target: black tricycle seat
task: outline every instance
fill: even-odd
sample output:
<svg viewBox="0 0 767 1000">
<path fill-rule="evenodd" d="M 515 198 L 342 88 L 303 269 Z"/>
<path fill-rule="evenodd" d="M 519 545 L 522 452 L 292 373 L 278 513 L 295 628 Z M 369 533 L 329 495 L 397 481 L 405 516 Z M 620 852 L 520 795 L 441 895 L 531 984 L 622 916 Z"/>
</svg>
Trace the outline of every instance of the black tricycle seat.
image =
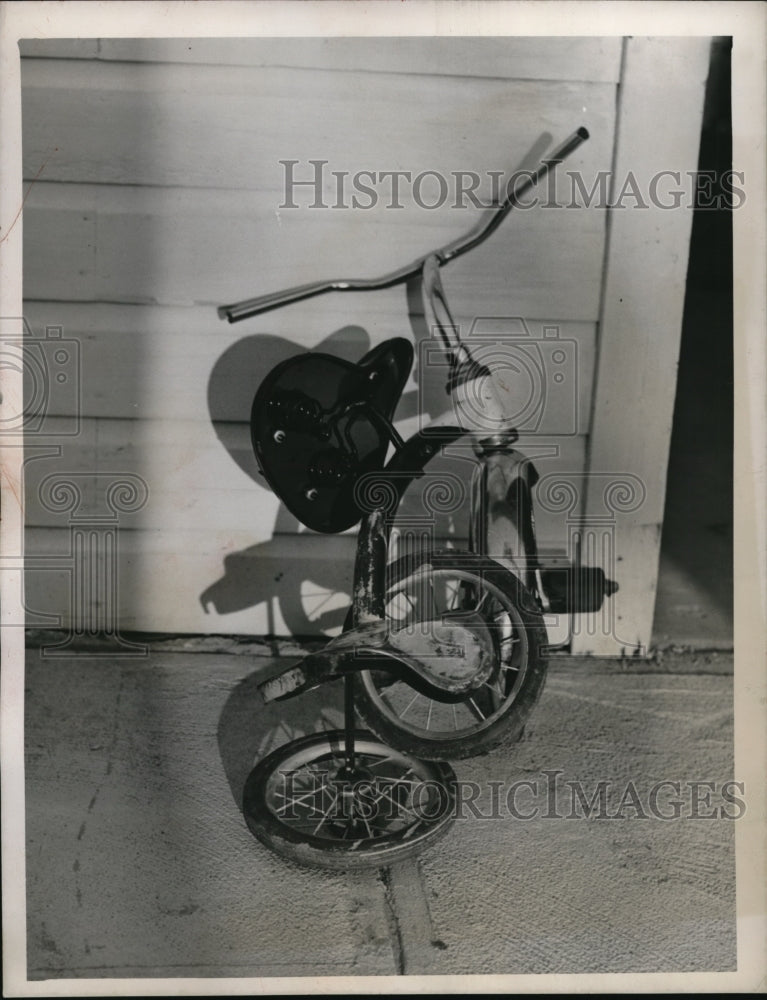
<svg viewBox="0 0 767 1000">
<path fill-rule="evenodd" d="M 280 363 L 268 374 L 255 395 L 251 416 L 252 442 L 261 473 L 289 510 L 309 529 L 326 533 L 338 533 L 355 525 L 364 514 L 354 490 L 361 475 L 382 471 L 393 432 L 390 423 L 413 365 L 413 345 L 404 338 L 391 338 L 367 353 L 356 365 L 329 354 L 306 352 Z"/>
</svg>

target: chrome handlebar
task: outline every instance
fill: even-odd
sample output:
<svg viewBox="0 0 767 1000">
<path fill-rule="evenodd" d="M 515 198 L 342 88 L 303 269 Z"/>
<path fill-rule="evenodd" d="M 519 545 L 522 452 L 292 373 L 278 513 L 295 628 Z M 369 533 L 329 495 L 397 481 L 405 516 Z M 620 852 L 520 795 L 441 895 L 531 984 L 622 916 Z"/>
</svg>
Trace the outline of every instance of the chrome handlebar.
<svg viewBox="0 0 767 1000">
<path fill-rule="evenodd" d="M 526 171 L 524 179 L 514 186 L 503 201 L 489 209 L 489 218 L 473 228 L 464 236 L 441 248 L 431 252 L 411 263 L 380 277 L 371 279 L 339 279 L 310 283 L 248 299 L 218 308 L 218 317 L 233 323 L 300 301 L 332 291 L 363 291 L 384 290 L 406 282 L 420 273 L 427 261 L 436 260 L 438 268 L 464 254 L 484 241 L 498 228 L 510 211 L 519 205 L 522 196 L 590 137 L 586 127 L 580 127 L 532 171 Z"/>
</svg>

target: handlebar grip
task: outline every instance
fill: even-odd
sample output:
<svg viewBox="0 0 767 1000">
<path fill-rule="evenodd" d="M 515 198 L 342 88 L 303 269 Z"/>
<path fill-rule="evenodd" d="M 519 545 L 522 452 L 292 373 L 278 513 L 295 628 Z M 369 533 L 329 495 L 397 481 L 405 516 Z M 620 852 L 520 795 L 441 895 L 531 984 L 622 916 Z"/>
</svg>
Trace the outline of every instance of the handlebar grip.
<svg viewBox="0 0 767 1000">
<path fill-rule="evenodd" d="M 590 138 L 590 134 L 585 126 L 581 126 L 559 146 L 551 158 L 553 160 L 564 160 L 584 142 Z"/>
<path fill-rule="evenodd" d="M 337 283 L 321 282 L 316 282 L 245 300 L 232 304 L 220 306 L 217 310 L 219 318 L 228 320 L 229 323 L 237 322 L 286 305 L 318 295 L 337 287 Z"/>
</svg>

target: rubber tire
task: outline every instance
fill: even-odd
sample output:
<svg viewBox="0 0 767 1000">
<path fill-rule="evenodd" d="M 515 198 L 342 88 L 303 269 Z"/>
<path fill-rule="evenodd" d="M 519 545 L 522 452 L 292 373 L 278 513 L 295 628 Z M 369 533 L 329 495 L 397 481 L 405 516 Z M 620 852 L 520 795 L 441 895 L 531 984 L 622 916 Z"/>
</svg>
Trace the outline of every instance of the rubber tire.
<svg viewBox="0 0 767 1000">
<path fill-rule="evenodd" d="M 311 734 L 283 745 L 258 762 L 249 775 L 244 786 L 242 810 L 251 833 L 263 844 L 279 855 L 304 866 L 342 871 L 377 869 L 419 854 L 445 835 L 454 824 L 456 809 L 456 775 L 450 766 L 443 762 L 428 762 L 435 775 L 434 779 L 444 786 L 449 806 L 436 824 L 426 828 L 419 834 L 408 837 L 402 842 L 372 843 L 369 849 L 349 850 L 350 841 L 339 840 L 334 848 L 332 841 L 314 837 L 305 837 L 298 831 L 279 820 L 268 807 L 266 797 L 267 783 L 275 770 L 298 751 L 316 746 L 329 747 L 333 741 L 342 744 L 344 734 L 341 730 Z M 359 741 L 374 741 L 377 745 L 381 743 L 371 732 L 357 731 L 354 737 Z"/>
<path fill-rule="evenodd" d="M 464 570 L 475 570 L 501 590 L 513 604 L 523 623 L 528 643 L 528 666 L 521 689 L 506 711 L 485 728 L 451 740 L 424 739 L 400 726 L 380 712 L 365 688 L 362 674 L 355 674 L 355 705 L 362 720 L 381 740 L 402 752 L 412 754 L 426 760 L 458 760 L 486 753 L 495 748 L 516 743 L 522 737 L 525 726 L 543 691 L 548 663 L 544 653 L 548 640 L 542 616 L 532 595 L 512 573 L 490 558 L 459 552 L 443 551 L 424 554 L 422 558 L 406 556 L 394 563 L 388 571 L 391 586 L 413 573 L 422 562 L 428 562 L 440 569 L 450 569 L 457 565 Z"/>
</svg>

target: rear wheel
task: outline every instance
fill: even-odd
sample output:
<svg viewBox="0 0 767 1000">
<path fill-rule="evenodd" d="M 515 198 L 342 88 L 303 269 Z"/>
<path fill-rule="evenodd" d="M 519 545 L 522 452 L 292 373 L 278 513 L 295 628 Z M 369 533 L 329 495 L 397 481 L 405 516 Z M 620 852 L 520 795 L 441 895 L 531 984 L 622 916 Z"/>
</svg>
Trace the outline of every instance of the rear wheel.
<svg viewBox="0 0 767 1000">
<path fill-rule="evenodd" d="M 399 749 L 427 759 L 459 759 L 487 751 L 499 745 L 517 741 L 541 693 L 547 665 L 543 653 L 547 639 L 541 614 L 532 596 L 513 574 L 489 558 L 449 551 L 402 558 L 390 567 L 386 598 L 386 616 L 396 628 L 417 628 L 419 623 L 437 619 L 461 621 L 461 614 L 473 614 L 471 628 L 486 630 L 495 648 L 496 667 L 488 680 L 468 696 L 433 695 L 402 668 L 396 674 L 382 669 L 383 661 L 356 675 L 356 705 L 361 718 L 381 739 Z"/>
</svg>

